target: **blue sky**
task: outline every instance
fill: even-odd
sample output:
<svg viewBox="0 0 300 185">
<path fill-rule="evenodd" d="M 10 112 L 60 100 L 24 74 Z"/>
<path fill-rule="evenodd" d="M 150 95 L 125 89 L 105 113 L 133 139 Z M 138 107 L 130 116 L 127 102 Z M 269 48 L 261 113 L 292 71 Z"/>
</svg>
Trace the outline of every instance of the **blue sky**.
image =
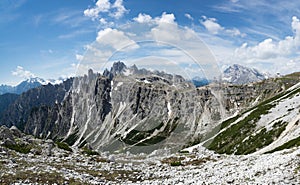
<svg viewBox="0 0 300 185">
<path fill-rule="evenodd" d="M 126 37 L 127 41 L 136 43 L 134 38 L 130 37 L 130 31 L 118 28 L 125 24 L 141 24 L 154 25 L 151 29 L 158 27 L 159 35 L 168 32 L 158 23 L 164 21 L 176 25 L 173 30 L 180 29 L 188 32 L 192 30 L 209 48 L 214 55 L 217 63 L 220 68 L 236 63 L 255 68 L 265 72 L 275 73 L 280 72 L 284 74 L 300 70 L 299 65 L 300 58 L 299 54 L 300 38 L 300 2 L 295 1 L 255 0 L 250 1 L 242 0 L 189 0 L 185 1 L 179 0 L 100 0 L 96 1 L 90 0 L 54 0 L 50 1 L 32 0 L 0 0 L 0 57 L 1 63 L 0 84 L 10 84 L 14 85 L 26 78 L 34 76 L 38 76 L 46 79 L 71 76 L 75 74 L 78 65 L 87 54 L 92 47 L 98 42 L 113 46 Z M 109 58 L 112 53 L 108 52 L 102 56 Z M 116 41 L 104 38 L 109 37 L 120 39 Z"/>
</svg>

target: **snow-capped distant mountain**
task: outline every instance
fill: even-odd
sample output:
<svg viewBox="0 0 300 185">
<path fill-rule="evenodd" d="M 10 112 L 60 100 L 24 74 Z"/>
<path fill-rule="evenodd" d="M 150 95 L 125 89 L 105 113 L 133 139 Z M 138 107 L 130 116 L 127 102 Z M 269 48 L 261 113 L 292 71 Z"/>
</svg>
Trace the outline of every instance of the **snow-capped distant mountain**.
<svg viewBox="0 0 300 185">
<path fill-rule="evenodd" d="M 22 93 L 27 91 L 30 89 L 38 87 L 42 85 L 46 85 L 49 83 L 54 84 L 58 84 L 63 82 L 63 79 L 54 80 L 50 79 L 51 80 L 45 80 L 41 78 L 37 77 L 33 77 L 35 78 L 30 78 L 26 80 L 23 81 L 16 86 L 2 85 L 0 85 L 0 95 L 8 93 L 18 94 L 22 94 Z"/>
<path fill-rule="evenodd" d="M 22 82 L 16 86 L 15 87 L 15 92 L 13 93 L 20 94 L 29 90 L 30 89 L 38 87 L 46 83 L 45 82 L 43 79 L 42 79 L 35 77 L 37 78 L 31 78 L 26 80 Z"/>
<path fill-rule="evenodd" d="M 38 83 L 44 85 L 46 85 L 47 82 L 43 79 L 38 77 L 32 77 L 34 78 L 30 78 L 20 83 L 25 83 L 23 82 L 30 84 Z"/>
<path fill-rule="evenodd" d="M 234 65 L 228 67 L 223 73 L 223 78 L 222 76 L 223 81 L 225 81 L 234 84 L 245 84 L 253 82 L 261 81 L 270 77 L 268 76 L 270 75 L 264 74 L 253 68 L 249 68 L 238 64 L 234 64 Z"/>
<path fill-rule="evenodd" d="M 25 81 L 23 81 L 31 84 L 38 83 L 42 85 L 46 85 L 49 84 L 49 83 L 53 85 L 62 83 L 65 79 L 61 78 L 55 79 L 49 79 L 45 80 L 41 78 L 37 77 L 32 78 L 28 79 Z"/>
<path fill-rule="evenodd" d="M 43 81 L 40 79 L 35 78 L 31 78 L 21 82 L 21 83 L 16 86 L 2 85 L 0 87 L 0 95 L 8 93 L 19 94 L 20 94 L 27 91 L 28 90 L 43 85 L 44 81 Z"/>
</svg>

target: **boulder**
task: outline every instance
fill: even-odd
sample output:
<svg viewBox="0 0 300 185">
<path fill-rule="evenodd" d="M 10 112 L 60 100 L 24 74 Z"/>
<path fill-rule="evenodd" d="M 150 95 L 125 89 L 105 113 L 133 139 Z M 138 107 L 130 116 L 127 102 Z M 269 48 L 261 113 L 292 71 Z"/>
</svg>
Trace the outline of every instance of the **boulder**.
<svg viewBox="0 0 300 185">
<path fill-rule="evenodd" d="M 0 140 L 4 140 L 9 139 L 13 141 L 14 139 L 13 135 L 11 131 L 11 130 L 4 126 L 1 126 L 0 129 Z"/>
<path fill-rule="evenodd" d="M 3 145 L 5 146 L 9 146 L 16 145 L 16 143 L 13 139 L 7 138 L 5 139 L 4 140 Z"/>
<path fill-rule="evenodd" d="M 115 157 L 112 155 L 110 155 L 108 159 L 108 162 L 114 163 L 115 161 Z"/>
<path fill-rule="evenodd" d="M 10 130 L 14 136 L 19 138 L 22 137 L 22 133 L 16 126 L 12 126 L 10 129 Z"/>
<path fill-rule="evenodd" d="M 44 147 L 42 152 L 44 155 L 51 156 L 52 154 L 52 150 L 54 146 L 54 144 L 53 140 L 49 139 L 45 141 L 45 147 Z"/>
<path fill-rule="evenodd" d="M 42 151 L 36 148 L 32 148 L 30 151 L 32 154 L 37 155 L 41 155 Z"/>
</svg>

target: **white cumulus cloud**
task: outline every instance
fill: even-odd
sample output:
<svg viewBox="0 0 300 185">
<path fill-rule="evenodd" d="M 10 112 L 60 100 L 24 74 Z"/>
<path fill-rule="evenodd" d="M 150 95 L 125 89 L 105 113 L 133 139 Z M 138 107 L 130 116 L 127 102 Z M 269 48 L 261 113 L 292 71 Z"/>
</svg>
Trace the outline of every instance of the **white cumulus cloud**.
<svg viewBox="0 0 300 185">
<path fill-rule="evenodd" d="M 177 24 L 175 21 L 175 15 L 173 13 L 169 13 L 163 12 L 164 13 L 160 16 L 162 17 L 157 17 L 155 20 L 159 23 L 166 23 L 173 24 Z"/>
<path fill-rule="evenodd" d="M 17 76 L 22 78 L 27 79 L 35 77 L 35 75 L 29 71 L 24 69 L 22 66 L 17 66 L 17 67 L 13 72 L 12 70 L 12 75 Z"/>
<path fill-rule="evenodd" d="M 209 18 L 205 16 L 202 16 L 202 19 L 199 20 L 201 24 L 205 27 L 208 32 L 215 35 L 219 34 L 223 34 L 233 36 L 239 36 L 243 37 L 246 35 L 243 33 L 241 33 L 239 29 L 235 28 L 229 29 L 222 26 L 218 23 L 216 18 Z"/>
<path fill-rule="evenodd" d="M 151 29 L 151 36 L 154 40 L 161 41 L 169 43 L 171 42 L 175 42 L 179 41 L 181 36 L 184 36 L 180 31 L 178 28 L 178 24 L 175 21 L 175 17 L 173 13 L 169 14 L 165 12 L 163 12 L 162 15 L 154 18 L 154 21 L 157 26 Z"/>
<path fill-rule="evenodd" d="M 128 10 L 126 9 L 123 4 L 123 0 L 116 0 L 112 6 L 112 9 L 116 9 L 111 13 L 110 12 L 110 16 L 115 18 L 118 19 L 122 17 L 124 17 L 122 16 L 130 10 Z"/>
<path fill-rule="evenodd" d="M 123 0 L 116 0 L 114 1 L 116 2 L 112 3 L 108 0 L 98 0 L 95 5 L 94 7 L 87 9 L 84 11 L 84 15 L 91 18 L 94 20 L 100 17 L 100 14 L 106 15 L 103 13 L 107 13 L 110 17 L 118 19 L 122 17 L 124 17 L 122 16 L 130 10 L 128 10 L 126 9 L 123 4 Z M 100 20 L 102 19 L 101 17 Z M 102 22 L 103 24 L 103 21 Z"/>
<path fill-rule="evenodd" d="M 126 37 L 125 33 L 116 29 L 108 28 L 106 28 L 106 29 L 99 31 L 96 39 L 99 44 L 106 45 L 110 46 L 117 50 L 127 46 L 136 47 L 138 47 L 138 45 L 132 40 L 127 36 Z"/>
<path fill-rule="evenodd" d="M 213 34 L 217 34 L 221 31 L 225 29 L 219 24 L 218 24 L 216 19 L 214 18 L 207 18 L 206 16 L 202 16 L 203 20 L 200 20 L 200 22 L 209 32 Z"/>
<path fill-rule="evenodd" d="M 133 18 L 133 20 L 139 23 L 148 23 L 152 21 L 152 17 L 149 15 L 143 13 L 139 13 L 138 17 Z"/>
<path fill-rule="evenodd" d="M 292 54 L 295 54 L 300 45 L 300 22 L 298 18 L 294 16 L 292 19 L 291 27 L 295 35 L 291 36 L 287 36 L 283 39 L 278 41 L 274 41 L 273 39 L 269 38 L 266 39 L 256 45 L 252 46 L 250 46 L 246 43 L 244 44 L 240 47 L 236 49 L 235 54 L 236 57 L 242 59 L 250 60 L 257 59 L 270 59 L 280 57 L 288 56 Z"/>
<path fill-rule="evenodd" d="M 136 17 L 132 19 L 136 22 L 145 24 L 145 27 L 152 25 L 151 28 L 150 33 L 147 33 L 146 37 L 151 40 L 152 39 L 159 41 L 166 42 L 176 42 L 181 40 L 181 38 L 185 37 L 185 31 L 184 33 L 180 32 L 180 30 L 176 21 L 175 15 L 173 13 L 169 13 L 163 12 L 161 16 L 158 16 L 153 18 L 149 15 L 140 13 L 137 17 Z"/>
<path fill-rule="evenodd" d="M 149 15 L 148 14 L 140 13 L 139 14 L 137 17 L 133 18 L 134 21 L 140 23 L 154 23 L 159 25 L 159 24 L 163 23 L 174 24 L 178 24 L 175 22 L 175 18 L 176 19 L 174 14 L 173 13 L 169 13 L 163 12 L 161 16 L 156 16 L 158 17 L 153 18 Z"/>
<path fill-rule="evenodd" d="M 92 8 L 88 9 L 85 10 L 84 13 L 85 16 L 90 17 L 93 19 L 95 19 L 99 17 L 99 13 L 103 12 L 107 12 L 109 11 L 111 7 L 111 2 L 110 4 L 109 0 L 99 0 L 96 2 L 96 6 Z"/>
<path fill-rule="evenodd" d="M 109 1 L 110 0 L 98 0 L 96 3 L 96 7 L 102 12 L 106 12 L 110 9 L 111 5 Z"/>
</svg>

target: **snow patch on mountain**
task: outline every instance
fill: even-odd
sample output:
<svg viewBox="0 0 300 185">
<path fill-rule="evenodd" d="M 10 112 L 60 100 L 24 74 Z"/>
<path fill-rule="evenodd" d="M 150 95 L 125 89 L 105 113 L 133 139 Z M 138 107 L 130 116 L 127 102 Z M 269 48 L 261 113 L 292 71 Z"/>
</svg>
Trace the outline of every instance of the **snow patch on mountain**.
<svg viewBox="0 0 300 185">
<path fill-rule="evenodd" d="M 54 85 L 62 83 L 65 79 L 61 78 L 55 79 L 48 79 L 46 80 L 38 77 L 34 77 L 32 78 L 27 79 L 23 81 L 19 84 L 20 85 L 21 83 L 25 83 L 25 82 L 29 84 L 33 84 L 36 83 L 42 85 L 46 85 L 50 83 L 50 84 Z"/>
<path fill-rule="evenodd" d="M 291 88 L 290 87 L 291 91 L 288 94 L 282 97 L 279 101 L 275 102 L 277 105 L 269 111 L 269 113 L 265 115 L 262 115 L 261 118 L 257 124 L 257 127 L 264 127 L 268 130 L 272 129 L 273 125 L 278 122 L 280 121 L 288 123 L 285 129 L 281 134 L 274 142 L 262 149 L 257 152 L 256 153 L 260 154 L 274 149 L 279 146 L 293 139 L 294 139 L 300 135 L 300 127 L 297 125 L 300 119 L 299 111 L 300 109 L 300 92 L 296 93 L 292 96 L 289 94 L 298 91 L 295 87 L 300 85 L 300 83 L 298 83 L 298 84 Z"/>
<path fill-rule="evenodd" d="M 241 85 L 241 84 L 245 84 L 253 82 L 261 81 L 269 78 L 270 76 L 269 74 L 265 74 L 260 72 L 256 69 L 243 66 L 238 64 L 233 64 L 235 65 L 230 66 L 226 69 L 225 69 L 223 73 L 222 80 L 229 83 Z"/>
<path fill-rule="evenodd" d="M 22 93 L 27 91 L 30 89 L 38 87 L 42 85 L 52 84 L 53 85 L 60 84 L 66 79 L 61 78 L 55 79 L 51 79 L 45 80 L 41 78 L 37 77 L 33 77 L 20 82 L 18 85 L 14 86 L 4 85 L 0 85 L 0 95 L 8 93 L 18 94 L 22 94 Z"/>
</svg>

